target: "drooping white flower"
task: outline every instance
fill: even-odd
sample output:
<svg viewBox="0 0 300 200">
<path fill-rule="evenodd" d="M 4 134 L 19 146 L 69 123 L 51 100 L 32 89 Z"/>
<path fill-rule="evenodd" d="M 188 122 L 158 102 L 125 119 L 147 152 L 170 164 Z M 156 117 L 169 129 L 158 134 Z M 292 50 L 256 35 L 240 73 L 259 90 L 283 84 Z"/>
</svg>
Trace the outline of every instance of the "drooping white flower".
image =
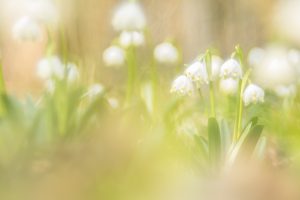
<svg viewBox="0 0 300 200">
<path fill-rule="evenodd" d="M 228 95 L 233 95 L 237 93 L 238 88 L 238 84 L 239 84 L 237 79 L 229 78 L 225 79 L 221 79 L 219 85 L 220 90 L 223 94 Z"/>
<path fill-rule="evenodd" d="M 297 90 L 296 86 L 292 84 L 293 85 L 286 86 L 282 85 L 278 86 L 275 88 L 275 92 L 279 97 L 284 98 L 291 98 L 296 96 Z"/>
<path fill-rule="evenodd" d="M 50 56 L 52 57 L 46 57 L 40 60 L 37 65 L 37 74 L 40 78 L 45 79 L 49 79 L 55 77 L 61 79 L 64 77 L 64 67 L 59 57 L 55 56 Z"/>
<path fill-rule="evenodd" d="M 188 77 L 184 75 L 181 75 L 175 79 L 172 84 L 171 90 L 171 93 L 177 93 L 181 95 L 192 95 L 194 92 L 194 86 L 192 82 Z"/>
<path fill-rule="evenodd" d="M 41 28 L 38 23 L 28 16 L 24 16 L 17 21 L 13 27 L 12 31 L 14 39 L 21 41 L 32 41 L 32 42 L 41 40 L 43 35 L 43 32 Z"/>
<path fill-rule="evenodd" d="M 205 63 L 201 61 L 198 60 L 196 61 L 188 67 L 185 71 L 186 76 L 192 80 L 192 81 L 196 83 L 198 87 L 202 84 L 208 84 L 209 82 L 209 80 Z"/>
<path fill-rule="evenodd" d="M 93 99 L 104 92 L 104 87 L 103 85 L 98 83 L 99 84 L 94 84 L 89 87 L 88 90 L 84 96 L 86 96 L 90 99 Z"/>
<path fill-rule="evenodd" d="M 239 62 L 234 59 L 231 58 L 224 62 L 222 66 L 221 67 L 220 72 L 220 76 L 223 78 L 233 78 L 237 79 L 242 78 L 242 73 L 243 75 L 242 69 L 239 63 Z"/>
<path fill-rule="evenodd" d="M 256 47 L 251 49 L 248 55 L 248 62 L 251 66 L 255 66 L 260 64 L 262 61 L 265 55 L 265 50 L 261 48 Z"/>
<path fill-rule="evenodd" d="M 223 59 L 215 55 L 213 55 L 211 59 L 211 80 L 213 81 L 217 79 L 220 75 L 220 68 L 223 63 Z"/>
<path fill-rule="evenodd" d="M 28 0 L 26 10 L 29 15 L 40 22 L 45 24 L 50 25 L 50 24 L 55 25 L 57 22 L 59 17 L 58 16 L 59 14 L 57 8 L 52 0 Z"/>
<path fill-rule="evenodd" d="M 177 62 L 179 57 L 177 48 L 172 44 L 168 42 L 164 42 L 156 46 L 155 50 L 154 51 L 154 56 L 157 61 L 164 64 L 173 64 Z"/>
<path fill-rule="evenodd" d="M 128 32 L 130 31 L 123 31 L 120 36 L 119 41 L 121 46 L 125 48 L 132 46 L 138 47 L 143 45 L 145 41 L 144 34 L 140 32 L 134 31 Z"/>
<path fill-rule="evenodd" d="M 243 99 L 244 103 L 246 106 L 252 103 L 254 104 L 259 103 L 263 103 L 264 101 L 264 90 L 260 87 L 254 84 L 251 84 L 247 86 L 243 94 Z"/>
<path fill-rule="evenodd" d="M 103 60 L 106 65 L 106 66 L 113 67 L 117 67 L 122 66 L 125 62 L 125 53 L 123 49 L 117 46 L 111 46 L 104 51 L 103 56 Z"/>
<path fill-rule="evenodd" d="M 146 25 L 146 20 L 142 9 L 138 3 L 134 2 L 127 2 L 123 4 L 116 10 L 116 11 L 113 17 L 112 24 L 115 30 L 120 31 L 136 31 L 136 30 L 140 31 L 144 29 Z"/>
<path fill-rule="evenodd" d="M 73 82 L 79 79 L 80 73 L 79 75 L 78 66 L 77 68 L 76 64 L 72 63 L 67 63 L 66 67 L 67 73 L 67 79 L 69 82 Z"/>
</svg>

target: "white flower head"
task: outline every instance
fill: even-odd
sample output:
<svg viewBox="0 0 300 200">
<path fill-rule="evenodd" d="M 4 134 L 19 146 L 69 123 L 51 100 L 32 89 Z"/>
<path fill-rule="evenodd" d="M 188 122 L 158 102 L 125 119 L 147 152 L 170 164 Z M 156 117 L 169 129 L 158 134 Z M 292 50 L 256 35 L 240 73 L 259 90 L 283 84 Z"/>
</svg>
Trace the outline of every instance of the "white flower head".
<svg viewBox="0 0 300 200">
<path fill-rule="evenodd" d="M 117 67 L 122 66 L 125 62 L 125 53 L 123 49 L 117 46 L 112 46 L 108 48 L 104 51 L 102 58 L 103 56 L 103 60 L 106 65 L 106 66 L 113 67 Z"/>
<path fill-rule="evenodd" d="M 184 75 L 181 75 L 175 79 L 172 84 L 171 90 L 171 93 L 177 93 L 181 95 L 192 95 L 194 92 L 194 87 L 193 83 L 188 77 Z"/>
<path fill-rule="evenodd" d="M 99 95 L 103 93 L 105 89 L 103 85 L 98 83 L 99 84 L 94 84 L 89 87 L 88 90 L 84 96 L 86 96 L 90 99 L 94 99 L 95 98 Z"/>
<path fill-rule="evenodd" d="M 52 57 L 47 57 L 40 60 L 37 65 L 37 74 L 40 78 L 45 79 L 50 79 L 54 77 L 61 79 L 63 79 L 64 75 L 64 67 L 59 57 L 55 56 L 50 56 Z"/>
<path fill-rule="evenodd" d="M 177 48 L 172 44 L 168 42 L 164 42 L 156 46 L 155 50 L 154 51 L 154 56 L 156 60 L 160 63 L 167 64 L 173 64 L 177 62 L 179 57 Z"/>
<path fill-rule="evenodd" d="M 219 84 L 220 91 L 224 94 L 227 95 L 233 95 L 237 93 L 238 87 L 238 80 L 232 78 L 228 78 L 226 79 L 222 79 Z"/>
<path fill-rule="evenodd" d="M 223 78 L 233 78 L 237 79 L 242 78 L 242 69 L 239 63 L 239 62 L 234 59 L 231 58 L 224 62 L 222 66 L 221 67 L 220 72 L 220 76 Z"/>
<path fill-rule="evenodd" d="M 249 84 L 251 85 L 248 85 L 243 94 L 243 99 L 244 103 L 246 106 L 252 103 L 254 104 L 259 103 L 263 103 L 264 101 L 264 90 L 260 87 L 254 84 Z"/>
<path fill-rule="evenodd" d="M 213 55 L 211 59 L 211 80 L 214 81 L 220 76 L 220 68 L 223 63 L 223 59 L 217 56 Z"/>
<path fill-rule="evenodd" d="M 42 23 L 49 25 L 50 24 L 56 24 L 58 20 L 58 12 L 57 8 L 52 0 L 28 0 L 27 8 L 27 12 L 28 12 L 30 16 Z"/>
<path fill-rule="evenodd" d="M 202 84 L 208 84 L 209 82 L 209 80 L 207 72 L 205 63 L 201 61 L 197 60 L 188 67 L 185 71 L 185 75 L 189 78 L 194 82 L 195 82 L 198 87 Z"/>
<path fill-rule="evenodd" d="M 123 31 L 120 36 L 119 41 L 121 46 L 125 48 L 132 46 L 139 47 L 137 46 L 142 46 L 145 42 L 144 34 L 140 32 L 134 31 Z"/>
<path fill-rule="evenodd" d="M 39 24 L 31 18 L 28 16 L 24 16 L 17 21 L 13 27 L 12 31 L 14 39 L 21 41 L 31 41 L 33 42 L 42 40 L 43 32 Z"/>
<path fill-rule="evenodd" d="M 80 73 L 79 75 L 78 66 L 77 68 L 76 64 L 72 63 L 67 63 L 66 67 L 67 73 L 67 79 L 69 82 L 73 82 L 79 79 Z"/>
<path fill-rule="evenodd" d="M 278 86 L 275 88 L 275 92 L 279 97 L 284 98 L 292 98 L 296 96 L 297 90 L 296 86 L 292 84 L 293 85 L 286 86 L 282 85 Z"/>
<path fill-rule="evenodd" d="M 143 11 L 139 4 L 135 2 L 127 2 L 123 4 L 122 4 L 116 11 L 113 17 L 112 24 L 115 30 L 118 31 L 132 31 L 139 30 L 139 31 L 144 29 L 146 25 L 146 19 L 144 15 Z"/>
</svg>

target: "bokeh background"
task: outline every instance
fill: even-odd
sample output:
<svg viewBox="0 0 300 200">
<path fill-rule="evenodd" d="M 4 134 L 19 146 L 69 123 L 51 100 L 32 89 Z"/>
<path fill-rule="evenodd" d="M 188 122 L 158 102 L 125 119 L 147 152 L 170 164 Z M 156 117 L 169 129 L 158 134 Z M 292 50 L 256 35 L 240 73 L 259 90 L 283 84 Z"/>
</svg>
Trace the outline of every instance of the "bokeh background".
<svg viewBox="0 0 300 200">
<path fill-rule="evenodd" d="M 146 14 L 150 32 L 152 34 L 154 45 L 168 38 L 174 39 L 182 49 L 184 56 L 184 62 L 188 62 L 201 52 L 209 47 L 219 49 L 226 58 L 236 44 L 240 44 L 246 52 L 254 46 L 263 46 L 268 43 L 274 42 L 296 47 L 300 44 L 299 34 L 300 26 L 298 10 L 300 1 L 295 0 L 182 0 L 140 0 Z M 60 30 L 64 29 L 70 53 L 76 59 L 80 58 L 86 71 L 91 71 L 91 74 L 95 74 L 95 78 L 109 84 L 113 82 L 113 76 L 107 73 L 102 64 L 101 58 L 103 50 L 110 45 L 110 41 L 118 35 L 111 27 L 111 18 L 114 11 L 122 1 L 118 0 L 56 0 L 60 12 L 59 23 L 55 34 L 60 35 Z M 5 77 L 9 91 L 22 96 L 29 92 L 36 93 L 40 90 L 41 84 L 35 74 L 36 61 L 44 54 L 47 38 L 36 44 L 17 42 L 12 39 L 11 28 L 16 19 L 24 14 L 23 5 L 26 0 L 0 0 L 1 40 L 1 56 L 5 70 Z"/>
</svg>

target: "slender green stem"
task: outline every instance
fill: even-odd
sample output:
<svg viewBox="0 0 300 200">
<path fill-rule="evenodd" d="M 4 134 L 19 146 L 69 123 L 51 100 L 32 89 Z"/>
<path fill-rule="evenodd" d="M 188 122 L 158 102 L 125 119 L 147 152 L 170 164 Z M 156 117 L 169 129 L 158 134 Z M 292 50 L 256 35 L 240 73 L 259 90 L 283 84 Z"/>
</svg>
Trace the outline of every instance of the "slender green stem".
<svg viewBox="0 0 300 200">
<path fill-rule="evenodd" d="M 234 130 L 233 138 L 233 142 L 236 143 L 240 135 L 241 120 L 242 116 L 242 95 L 241 97 L 242 91 L 242 80 L 239 80 L 238 92 L 237 99 L 236 116 Z"/>
<path fill-rule="evenodd" d="M 5 115 L 6 111 L 5 104 L 4 105 L 4 100 L 6 93 L 5 83 L 4 79 L 3 70 L 2 62 L 0 62 L 0 116 L 3 117 L 1 116 Z"/>
<path fill-rule="evenodd" d="M 210 104 L 211 116 L 214 117 L 216 117 L 215 108 L 215 102 L 214 89 L 214 85 L 212 81 L 210 81 L 209 84 L 209 88 Z"/>
<path fill-rule="evenodd" d="M 130 47 L 127 51 L 127 57 L 128 67 L 127 88 L 126 101 L 126 105 L 130 104 L 130 103 L 132 100 L 136 86 L 136 72 L 137 74 L 136 64 L 135 51 L 134 47 Z"/>
</svg>

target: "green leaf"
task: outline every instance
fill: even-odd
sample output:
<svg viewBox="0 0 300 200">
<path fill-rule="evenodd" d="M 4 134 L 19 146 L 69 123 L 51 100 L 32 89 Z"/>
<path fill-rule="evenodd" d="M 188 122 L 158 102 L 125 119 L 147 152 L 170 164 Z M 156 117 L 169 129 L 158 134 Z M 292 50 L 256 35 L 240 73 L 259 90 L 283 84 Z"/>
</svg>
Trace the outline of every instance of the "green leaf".
<svg viewBox="0 0 300 200">
<path fill-rule="evenodd" d="M 252 123 L 250 123 L 246 128 L 243 134 L 240 138 L 235 146 L 233 146 L 232 151 L 229 152 L 227 164 L 231 165 L 237 160 L 243 157 L 248 159 L 248 155 L 253 153 L 256 146 L 259 140 L 263 129 L 263 125 L 258 125 L 252 126 Z"/>
<path fill-rule="evenodd" d="M 221 156 L 221 137 L 218 123 L 216 119 L 214 118 L 209 118 L 208 123 L 208 137 L 209 151 L 209 155 L 211 163 L 214 166 L 219 164 Z"/>
</svg>

